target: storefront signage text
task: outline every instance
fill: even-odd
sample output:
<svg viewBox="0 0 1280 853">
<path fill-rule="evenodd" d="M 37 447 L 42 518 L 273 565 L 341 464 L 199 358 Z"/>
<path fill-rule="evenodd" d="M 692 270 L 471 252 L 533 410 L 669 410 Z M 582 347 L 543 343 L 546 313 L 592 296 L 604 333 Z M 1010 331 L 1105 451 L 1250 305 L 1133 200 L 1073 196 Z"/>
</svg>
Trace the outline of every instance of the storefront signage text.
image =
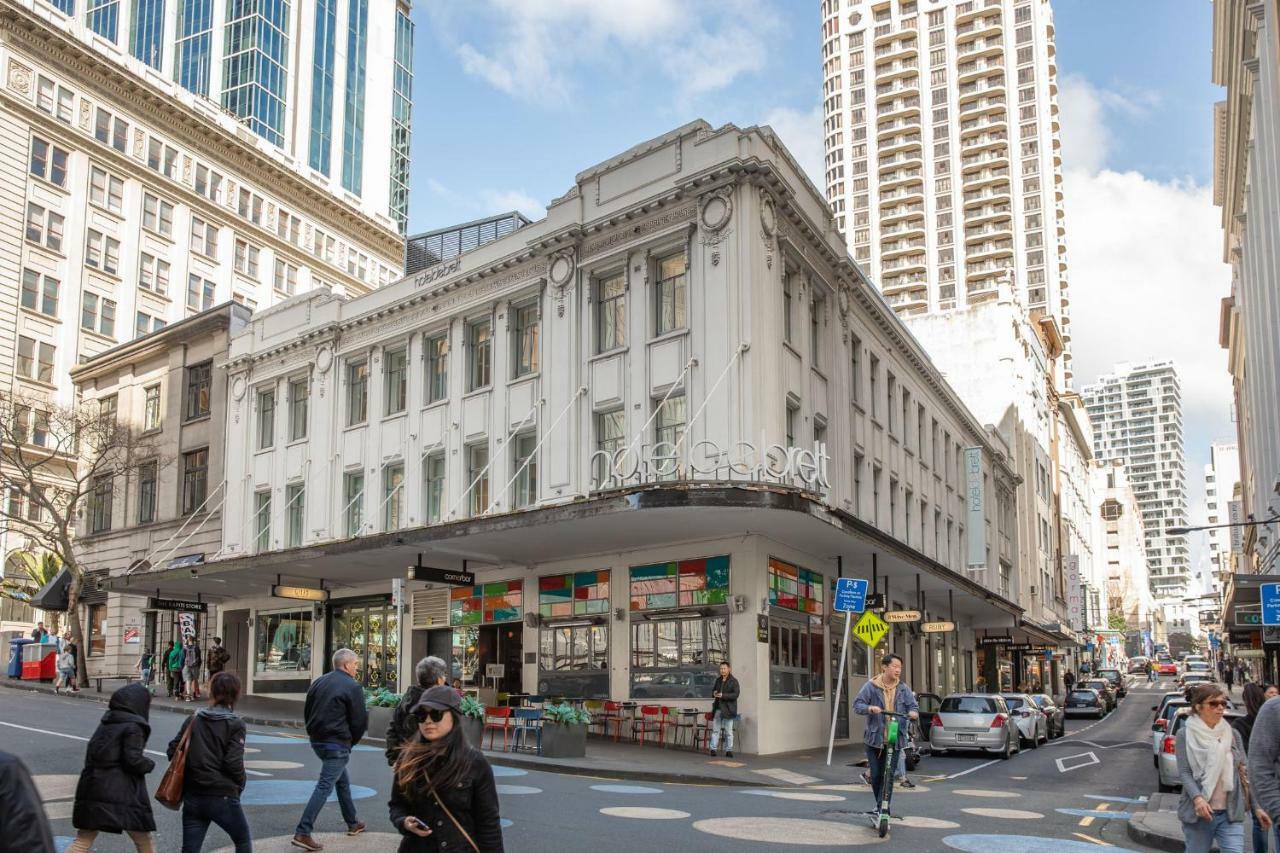
<svg viewBox="0 0 1280 853">
<path fill-rule="evenodd" d="M 828 466 L 830 459 L 825 442 L 815 442 L 812 448 L 787 447 L 762 441 L 759 445 L 744 441 L 737 442 L 730 448 L 724 448 L 714 441 L 703 439 L 680 448 L 670 441 L 613 451 L 599 450 L 592 454 L 593 490 L 612 489 L 664 480 L 771 482 L 782 485 L 797 485 L 812 491 L 823 492 L 829 489 Z M 599 472 L 608 471 L 602 482 Z"/>
<path fill-rule="evenodd" d="M 948 621 L 938 621 L 934 622 L 925 622 L 921 627 L 922 632 L 927 633 L 942 633 L 954 631 L 956 627 L 954 622 Z"/>
<path fill-rule="evenodd" d="M 475 573 L 469 572 L 418 565 L 409 566 L 409 579 L 413 580 L 430 582 L 456 586 L 475 586 Z"/>
<path fill-rule="evenodd" d="M 420 288 L 429 285 L 457 272 L 460 268 L 460 259 L 456 258 L 448 263 L 444 263 L 429 269 L 416 276 L 413 281 L 414 288 Z"/>
<path fill-rule="evenodd" d="M 273 597 L 316 602 L 328 601 L 329 592 L 323 589 L 283 585 L 273 585 L 271 593 Z"/>
<path fill-rule="evenodd" d="M 1013 638 L 1009 637 L 983 637 L 978 640 L 979 646 L 1008 646 L 1014 642 Z"/>
<path fill-rule="evenodd" d="M 208 603 L 168 599 L 154 598 L 149 598 L 148 608 L 154 610 L 185 611 L 185 612 L 208 613 Z"/>
<path fill-rule="evenodd" d="M 916 622 L 920 621 L 922 617 L 920 611 L 910 610 L 904 610 L 902 611 L 888 611 L 883 616 L 884 620 L 889 623 L 901 623 Z"/>
<path fill-rule="evenodd" d="M 967 564 L 970 569 L 987 568 L 987 557 L 985 535 L 985 500 L 982 461 L 983 452 L 981 447 L 971 447 L 964 450 L 964 459 L 967 523 L 966 530 L 968 546 Z"/>
</svg>

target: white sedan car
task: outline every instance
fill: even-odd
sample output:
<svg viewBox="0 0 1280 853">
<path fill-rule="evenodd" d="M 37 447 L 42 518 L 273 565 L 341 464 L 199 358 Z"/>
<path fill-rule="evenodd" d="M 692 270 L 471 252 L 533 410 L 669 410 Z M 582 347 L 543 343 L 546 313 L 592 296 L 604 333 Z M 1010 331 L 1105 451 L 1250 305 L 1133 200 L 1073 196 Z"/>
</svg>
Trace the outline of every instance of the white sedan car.
<svg viewBox="0 0 1280 853">
<path fill-rule="evenodd" d="M 1019 731 L 1021 741 L 1036 749 L 1040 743 L 1048 741 L 1048 721 L 1032 698 L 1027 694 L 1006 693 L 1001 694 Z"/>
</svg>

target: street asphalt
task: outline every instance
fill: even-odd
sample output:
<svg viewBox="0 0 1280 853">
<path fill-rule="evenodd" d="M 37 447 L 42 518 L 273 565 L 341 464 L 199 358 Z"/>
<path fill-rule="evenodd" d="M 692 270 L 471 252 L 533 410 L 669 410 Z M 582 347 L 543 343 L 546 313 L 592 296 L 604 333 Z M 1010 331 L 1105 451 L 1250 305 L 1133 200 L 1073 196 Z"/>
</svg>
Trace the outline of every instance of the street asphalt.
<svg viewBox="0 0 1280 853">
<path fill-rule="evenodd" d="M 1151 687 L 1137 686 L 1106 720 L 1070 720 L 1066 737 L 1004 761 L 986 756 L 928 756 L 911 776 L 918 787 L 895 794 L 891 842 L 906 850 L 988 853 L 1052 850 L 1056 853 L 1081 853 L 1107 844 L 1115 850 L 1149 850 L 1126 837 L 1126 817 L 1156 788 L 1150 743 L 1151 704 L 1168 686 Z M 596 778 L 507 767 L 496 763 L 507 850 L 529 853 L 599 850 L 777 851 L 832 850 L 883 844 L 862 813 L 872 805 L 869 789 L 857 780 L 858 768 L 848 768 L 848 784 L 799 784 L 768 788 L 681 785 Z M 21 756 L 35 777 L 61 847 L 74 835 L 70 820 L 75 785 L 87 741 L 104 709 L 100 703 L 0 690 L 0 748 Z M 250 726 L 248 764 L 253 772 L 244 799 L 258 851 L 289 851 L 289 838 L 313 785 L 318 762 L 296 730 Z M 360 814 L 370 827 L 364 836 L 346 838 L 336 803 L 326 806 L 315 830 L 328 852 L 394 851 L 400 839 L 388 823 L 386 804 L 391 776 L 379 748 L 366 746 L 354 754 L 351 769 Z M 158 851 L 180 850 L 180 816 L 157 805 Z M 171 712 L 155 711 L 149 748 L 161 754 L 184 717 Z M 126 838 L 103 835 L 93 849 L 103 851 L 133 850 Z M 229 850 L 227 837 L 214 827 L 204 850 Z M 149 781 L 153 790 L 166 763 L 162 755 L 153 755 L 158 764 Z"/>
</svg>

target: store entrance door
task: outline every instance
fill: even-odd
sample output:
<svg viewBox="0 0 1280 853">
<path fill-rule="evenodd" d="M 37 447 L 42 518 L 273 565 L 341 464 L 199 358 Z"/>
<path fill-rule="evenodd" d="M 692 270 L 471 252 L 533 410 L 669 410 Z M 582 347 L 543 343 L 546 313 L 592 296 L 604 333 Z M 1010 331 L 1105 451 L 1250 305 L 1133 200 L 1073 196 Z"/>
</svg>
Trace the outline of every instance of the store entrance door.
<svg viewBox="0 0 1280 853">
<path fill-rule="evenodd" d="M 328 672 L 333 652 L 341 648 L 349 648 L 358 655 L 360 663 L 359 679 L 362 685 L 371 689 L 385 688 L 394 692 L 398 689 L 399 659 L 398 653 L 399 625 L 396 609 L 389 595 L 373 598 L 332 602 L 328 622 L 328 651 L 325 668 Z"/>
<path fill-rule="evenodd" d="M 523 693 L 523 624 L 518 622 L 509 623 L 460 627 L 453 630 L 453 671 L 460 672 L 465 687 L 496 688 L 496 692 Z M 495 679 L 487 676 L 489 664 L 502 664 L 502 677 Z"/>
<path fill-rule="evenodd" d="M 249 631 L 248 622 L 250 610 L 231 610 L 223 613 L 222 639 L 229 656 L 224 668 L 225 671 L 237 676 L 243 685 L 247 683 L 247 657 L 249 645 L 248 635 Z"/>
</svg>

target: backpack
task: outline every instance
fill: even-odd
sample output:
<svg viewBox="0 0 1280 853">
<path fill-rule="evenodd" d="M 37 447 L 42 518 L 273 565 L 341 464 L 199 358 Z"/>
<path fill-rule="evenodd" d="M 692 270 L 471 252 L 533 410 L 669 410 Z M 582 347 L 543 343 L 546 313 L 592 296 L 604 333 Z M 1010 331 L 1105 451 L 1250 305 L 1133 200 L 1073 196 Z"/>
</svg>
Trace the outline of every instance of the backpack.
<svg viewBox="0 0 1280 853">
<path fill-rule="evenodd" d="M 230 657 L 229 653 L 225 647 L 219 646 L 212 649 L 208 652 L 206 661 L 208 668 L 212 671 L 221 671 Z"/>
</svg>

